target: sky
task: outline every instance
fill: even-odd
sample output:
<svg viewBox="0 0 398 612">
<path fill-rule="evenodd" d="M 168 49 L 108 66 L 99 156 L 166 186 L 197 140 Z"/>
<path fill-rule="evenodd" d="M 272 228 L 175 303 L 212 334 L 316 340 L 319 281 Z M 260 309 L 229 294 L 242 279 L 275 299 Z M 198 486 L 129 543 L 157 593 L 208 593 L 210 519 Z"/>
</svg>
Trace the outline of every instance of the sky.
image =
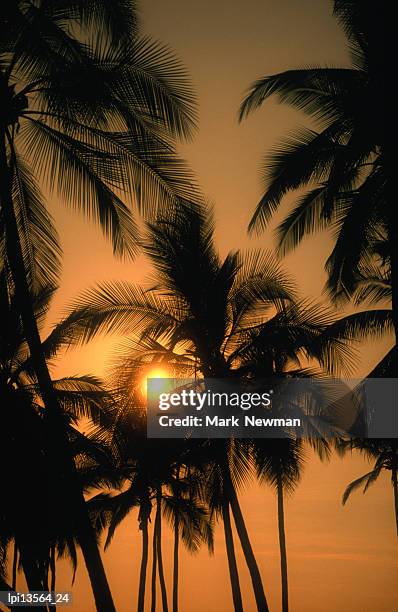
<svg viewBox="0 0 398 612">
<path fill-rule="evenodd" d="M 349 65 L 349 56 L 344 36 L 332 14 L 329 0 L 232 0 L 228 2 L 217 0 L 139 0 L 143 32 L 170 45 L 181 59 L 190 74 L 198 96 L 199 110 L 199 129 L 193 143 L 180 147 L 193 168 L 203 191 L 214 205 L 217 245 L 224 256 L 230 249 L 274 246 L 272 231 L 255 239 L 247 235 L 246 228 L 262 189 L 259 170 L 264 157 L 290 130 L 309 123 L 304 116 L 271 100 L 240 126 L 237 119 L 239 104 L 250 83 L 258 77 L 291 68 L 312 65 Z M 302 484 L 287 502 L 286 514 L 291 606 L 292 612 L 369 612 L 398 612 L 395 590 L 397 567 L 392 491 L 386 475 L 365 495 L 356 493 L 345 508 L 341 504 L 341 495 L 348 482 L 371 469 L 361 457 L 333 459 L 326 465 L 310 454 Z M 99 231 L 71 212 L 65 210 L 59 202 L 52 200 L 52 210 L 60 233 L 64 254 L 64 266 L 61 287 L 50 315 L 54 322 L 81 290 L 103 280 L 120 279 L 141 282 L 150 270 L 142 257 L 128 263 L 116 261 Z M 210 559 L 204 550 L 195 557 L 183 554 L 181 593 L 181 611 L 186 612 L 223 612 L 232 609 L 222 529 L 217 529 L 215 555 Z M 272 610 L 279 610 L 280 596 L 275 497 L 271 491 L 251 484 L 241 495 L 243 509 Z M 140 554 L 140 542 L 136 518 L 133 514 L 121 527 L 104 558 L 119 612 L 126 612 L 135 606 Z M 325 278 L 323 266 L 331 245 L 329 233 L 325 233 L 306 240 L 302 247 L 285 259 L 285 264 L 299 285 L 302 295 L 319 301 Z M 62 355 L 54 370 L 56 374 L 103 374 L 115 339 L 109 338 Z M 80 563 L 71 612 L 90 612 L 94 609 L 84 569 Z M 386 353 L 387 343 L 368 344 L 362 347 L 355 375 L 364 375 Z M 249 578 L 239 556 L 246 612 L 254 610 Z M 171 561 L 171 534 L 166 530 L 164 552 L 167 572 Z M 66 565 L 61 570 L 59 587 L 68 587 L 71 574 Z M 275 224 L 293 200 L 288 197 Z"/>
</svg>

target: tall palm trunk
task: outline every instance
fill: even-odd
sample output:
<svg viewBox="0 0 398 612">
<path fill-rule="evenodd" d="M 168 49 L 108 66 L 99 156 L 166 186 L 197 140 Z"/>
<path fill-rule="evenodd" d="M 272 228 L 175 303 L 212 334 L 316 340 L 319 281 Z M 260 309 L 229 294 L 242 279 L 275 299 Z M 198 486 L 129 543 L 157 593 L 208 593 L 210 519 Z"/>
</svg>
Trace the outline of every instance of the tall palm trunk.
<svg viewBox="0 0 398 612">
<path fill-rule="evenodd" d="M 397 466 L 395 465 L 392 470 L 392 481 L 394 496 L 394 502 L 395 516 L 396 522 L 397 536 L 398 534 L 398 493 L 397 472 Z"/>
<path fill-rule="evenodd" d="M 288 612 L 288 578 L 287 557 L 285 533 L 284 514 L 284 499 L 283 484 L 281 474 L 278 474 L 277 479 L 277 488 L 278 510 L 278 526 L 279 536 L 280 556 L 281 574 L 282 596 L 282 612 Z"/>
<path fill-rule="evenodd" d="M 157 503 L 156 522 L 155 526 L 157 542 L 157 555 L 159 575 L 159 579 L 161 591 L 162 602 L 163 612 L 168 612 L 167 592 L 164 574 L 163 562 L 162 555 L 161 532 L 161 515 L 162 493 L 160 488 L 157 493 Z"/>
<path fill-rule="evenodd" d="M 11 177 L 7 160 L 5 135 L 6 131 L 2 125 L 0 147 L 0 197 L 5 228 L 7 258 L 14 285 L 16 298 L 20 312 L 24 331 L 47 415 L 47 421 L 50 426 L 49 446 L 51 450 L 50 461 L 59 468 L 59 472 L 65 472 L 70 485 L 70 493 L 73 507 L 75 511 L 76 531 L 88 571 L 98 612 L 116 612 L 92 526 L 87 511 L 81 487 L 79 486 L 74 462 L 70 452 L 68 440 L 64 427 L 63 418 L 52 383 L 42 347 L 26 275 L 16 218 L 12 200 Z"/>
<path fill-rule="evenodd" d="M 175 517 L 174 528 L 174 539 L 173 562 L 173 600 L 172 604 L 173 608 L 173 612 L 178 612 L 178 590 L 179 568 L 179 518 L 177 513 Z"/>
<path fill-rule="evenodd" d="M 138 602 L 137 608 L 138 612 L 144 612 L 145 598 L 146 576 L 148 557 L 148 547 L 149 543 L 148 536 L 148 525 L 149 515 L 146 506 L 146 502 L 141 504 L 139 522 L 142 533 L 142 554 L 140 572 Z"/>
<path fill-rule="evenodd" d="M 178 592 L 179 570 L 179 522 L 178 506 L 175 511 L 174 518 L 174 538 L 173 561 L 173 583 L 172 604 L 173 612 L 178 612 Z M 180 497 L 179 481 L 180 479 L 180 466 L 178 463 L 176 470 L 176 476 L 175 476 L 177 485 L 175 493 L 174 493 L 176 497 L 179 501 Z M 188 467 L 188 475 L 189 473 L 189 465 Z"/>
<path fill-rule="evenodd" d="M 251 544 L 243 516 L 234 486 L 232 482 L 228 466 L 224 466 L 223 474 L 224 482 L 226 486 L 225 492 L 228 497 L 235 524 L 250 575 L 258 611 L 261 612 L 269 612 L 269 610 L 265 594 L 259 569 Z"/>
<path fill-rule="evenodd" d="M 229 504 L 227 500 L 223 498 L 222 505 L 222 514 L 225 540 L 230 578 L 233 602 L 235 612 L 243 612 L 243 606 L 237 565 L 232 531 L 229 510 Z"/>
<path fill-rule="evenodd" d="M 156 512 L 155 522 L 153 532 L 152 560 L 152 565 L 151 588 L 151 612 L 156 612 L 156 587 L 157 565 L 157 535 L 156 526 L 157 514 Z"/>
</svg>

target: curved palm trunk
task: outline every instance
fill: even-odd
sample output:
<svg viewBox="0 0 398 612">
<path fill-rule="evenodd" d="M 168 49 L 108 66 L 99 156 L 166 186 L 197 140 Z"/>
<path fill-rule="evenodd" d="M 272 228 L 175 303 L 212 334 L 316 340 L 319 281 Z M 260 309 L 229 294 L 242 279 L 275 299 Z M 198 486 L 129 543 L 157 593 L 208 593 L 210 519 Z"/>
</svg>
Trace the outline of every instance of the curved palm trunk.
<svg viewBox="0 0 398 612">
<path fill-rule="evenodd" d="M 146 576 L 147 567 L 148 559 L 148 547 L 149 543 L 148 534 L 148 524 L 149 516 L 147 511 L 145 507 L 141 507 L 140 512 L 140 529 L 142 532 L 142 554 L 140 570 L 139 588 L 138 599 L 138 604 L 137 608 L 138 612 L 144 612 L 145 598 Z"/>
<path fill-rule="evenodd" d="M 230 578 L 233 602 L 235 612 L 243 612 L 243 606 L 237 565 L 232 531 L 230 517 L 228 500 L 224 499 L 222 505 L 222 514 L 225 540 Z"/>
<path fill-rule="evenodd" d="M 11 181 L 6 153 L 5 132 L 3 125 L 0 146 L 0 196 L 5 227 L 7 259 L 14 284 L 16 297 L 30 353 L 44 404 L 46 408 L 47 418 L 51 433 L 49 437 L 50 457 L 61 473 L 64 471 L 69 481 L 72 504 L 76 513 L 76 531 L 88 571 L 98 612 L 116 612 L 92 526 L 90 522 L 81 488 L 78 483 L 75 465 L 71 455 L 61 413 L 43 352 L 27 279 L 12 198 Z"/>
<path fill-rule="evenodd" d="M 154 527 L 153 532 L 152 561 L 152 565 L 151 588 L 151 612 L 156 612 L 156 586 L 157 564 L 157 543 L 156 526 L 157 514 L 156 514 Z"/>
<path fill-rule="evenodd" d="M 269 612 L 269 610 L 265 594 L 259 569 L 251 544 L 236 492 L 232 482 L 228 467 L 224 467 L 223 473 L 224 481 L 226 485 L 226 492 L 228 496 L 235 524 L 250 575 L 257 606 L 258 612 Z"/>
<path fill-rule="evenodd" d="M 161 504 L 162 500 L 161 495 L 161 489 L 159 489 L 157 495 L 157 503 L 156 522 L 155 526 L 157 541 L 157 559 L 158 563 L 159 579 L 161 591 L 162 602 L 163 612 L 168 612 L 167 592 L 166 587 L 164 573 L 162 554 L 161 535 Z"/>
<path fill-rule="evenodd" d="M 279 535 L 280 557 L 281 573 L 282 595 L 282 612 L 288 612 L 288 579 L 287 556 L 284 517 L 284 508 L 283 485 L 282 479 L 280 474 L 278 474 L 277 481 L 278 514 L 278 527 Z"/>
<path fill-rule="evenodd" d="M 178 612 L 178 590 L 179 568 L 179 519 L 178 515 L 175 516 L 174 531 L 174 539 L 173 562 L 173 612 Z"/>
<path fill-rule="evenodd" d="M 392 480 L 394 496 L 394 502 L 395 514 L 396 524 L 397 536 L 398 534 L 398 493 L 397 472 L 397 468 L 395 465 L 392 470 Z"/>
</svg>

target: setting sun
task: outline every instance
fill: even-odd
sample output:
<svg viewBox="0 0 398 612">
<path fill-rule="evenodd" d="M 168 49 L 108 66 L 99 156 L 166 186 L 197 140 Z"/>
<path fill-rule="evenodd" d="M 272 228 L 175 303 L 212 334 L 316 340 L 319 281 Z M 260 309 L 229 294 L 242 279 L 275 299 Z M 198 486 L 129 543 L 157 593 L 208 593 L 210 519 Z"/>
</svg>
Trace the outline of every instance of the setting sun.
<svg viewBox="0 0 398 612">
<path fill-rule="evenodd" d="M 158 367 L 154 367 L 146 371 L 143 377 L 141 385 L 141 391 L 146 398 L 147 394 L 147 387 L 149 379 L 167 379 L 171 377 L 170 372 L 166 368 Z"/>
</svg>

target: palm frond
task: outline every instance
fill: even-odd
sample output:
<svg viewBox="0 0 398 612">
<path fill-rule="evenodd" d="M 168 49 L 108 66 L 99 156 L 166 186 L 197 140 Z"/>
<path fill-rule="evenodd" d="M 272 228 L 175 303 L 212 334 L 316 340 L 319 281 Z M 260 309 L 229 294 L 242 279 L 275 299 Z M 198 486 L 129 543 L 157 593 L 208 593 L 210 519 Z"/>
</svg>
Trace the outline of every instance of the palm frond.
<svg viewBox="0 0 398 612">
<path fill-rule="evenodd" d="M 25 267 L 33 292 L 50 283 L 56 285 L 59 281 L 61 265 L 61 256 L 62 252 L 59 243 L 58 235 L 49 212 L 45 209 L 43 197 L 33 175 L 22 156 L 14 152 L 13 177 L 13 200 L 16 212 L 20 240 L 25 262 Z"/>
<path fill-rule="evenodd" d="M 382 468 L 378 467 L 377 469 L 374 469 L 366 474 L 350 483 L 345 490 L 343 495 L 342 502 L 344 506 L 353 492 L 363 486 L 364 490 L 362 491 L 365 493 L 369 486 L 375 482 L 380 474 Z"/>
<path fill-rule="evenodd" d="M 264 101 L 272 95 L 276 94 L 282 103 L 287 103 L 292 106 L 299 109 L 316 118 L 328 121 L 337 121 L 342 118 L 342 105 L 354 97 L 356 90 L 364 81 L 364 75 L 355 70 L 348 68 L 315 67 L 287 71 L 257 80 L 251 87 L 240 108 L 240 121 L 262 105 Z"/>
<path fill-rule="evenodd" d="M 58 399 L 64 411 L 76 421 L 82 418 L 87 418 L 91 420 L 94 425 L 107 426 L 113 421 L 116 408 L 112 395 L 98 378 L 90 375 L 83 376 L 70 376 L 52 381 L 56 390 Z"/>
<path fill-rule="evenodd" d="M 133 334 L 142 334 L 150 325 L 157 324 L 165 331 L 170 328 L 174 328 L 175 320 L 167 307 L 167 302 L 163 301 L 155 292 L 146 290 L 139 286 L 124 282 L 109 282 L 92 289 L 87 290 L 75 301 L 74 308 L 70 313 L 64 323 L 65 328 L 70 330 L 76 341 L 87 342 L 102 333 Z"/>
<path fill-rule="evenodd" d="M 383 204 L 384 198 L 383 194 L 385 181 L 384 172 L 376 167 L 357 191 L 353 192 L 350 197 L 349 205 L 336 228 L 338 232 L 336 243 L 326 265 L 328 275 L 327 288 L 333 300 L 346 299 L 354 292 L 356 278 L 355 273 L 361 260 L 364 256 L 373 238 L 374 229 L 378 221 L 378 212 Z"/>
<path fill-rule="evenodd" d="M 143 38 L 133 42 L 130 50 L 122 49 L 123 61 L 122 67 L 113 84 L 115 94 L 120 96 L 128 108 L 135 109 L 151 118 L 155 122 L 159 122 L 167 133 L 178 138 L 190 139 L 196 127 L 196 108 L 195 97 L 192 90 L 187 73 L 176 56 L 167 46 L 153 41 L 148 38 Z"/>
<path fill-rule="evenodd" d="M 391 310 L 384 309 L 375 309 L 373 310 L 363 311 L 352 314 L 342 318 L 332 324 L 329 330 L 334 337 L 347 340 L 358 341 L 367 338 L 372 338 L 376 339 L 380 338 L 386 333 L 390 332 L 393 328 L 392 315 Z"/>
<path fill-rule="evenodd" d="M 109 152 L 95 150 L 87 144 L 72 138 L 46 124 L 29 117 L 31 124 L 30 128 L 25 130 L 26 144 L 29 148 L 32 161 L 41 171 L 43 178 L 56 177 L 56 182 L 49 181 L 48 187 L 52 190 L 56 185 L 59 194 L 69 204 L 80 209 L 91 219 L 98 223 L 106 236 L 111 239 L 115 254 L 134 257 L 138 246 L 138 231 L 130 211 L 108 184 L 118 185 L 121 170 L 115 158 L 110 156 Z"/>
<path fill-rule="evenodd" d="M 272 153 L 266 157 L 264 164 L 263 180 L 267 189 L 257 206 L 249 225 L 249 231 L 260 230 L 265 228 L 271 216 L 277 209 L 284 195 L 289 191 L 297 189 L 311 182 L 322 182 L 326 181 L 337 152 L 343 146 L 337 142 L 327 130 L 320 133 L 305 129 L 301 129 L 280 143 Z"/>
</svg>

